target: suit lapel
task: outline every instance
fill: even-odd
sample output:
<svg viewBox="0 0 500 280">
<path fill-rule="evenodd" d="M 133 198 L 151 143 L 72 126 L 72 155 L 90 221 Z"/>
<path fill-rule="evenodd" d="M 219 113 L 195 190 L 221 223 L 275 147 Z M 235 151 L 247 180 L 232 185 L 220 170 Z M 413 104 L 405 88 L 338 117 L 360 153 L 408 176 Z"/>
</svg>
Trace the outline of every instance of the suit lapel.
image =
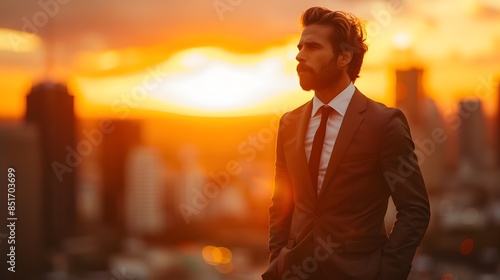
<svg viewBox="0 0 500 280">
<path fill-rule="evenodd" d="M 302 109 L 295 117 L 297 117 L 296 126 L 289 126 L 294 129 L 288 131 L 286 139 L 290 139 L 287 146 L 290 147 L 286 152 L 291 154 L 292 159 L 289 163 L 289 170 L 295 174 L 302 174 L 302 176 L 296 176 L 302 180 L 298 183 L 306 188 L 306 193 L 315 201 L 317 197 L 317 194 L 313 187 L 306 155 L 305 152 L 304 142 L 312 110 L 312 101 L 308 101 Z"/>
<path fill-rule="evenodd" d="M 334 174 L 340 161 L 345 153 L 360 124 L 361 124 L 364 118 L 361 114 L 366 108 L 367 99 L 356 87 L 356 89 L 350 102 L 346 112 L 340 129 L 333 149 L 322 186 L 320 192 L 319 197 L 323 194 Z"/>
</svg>

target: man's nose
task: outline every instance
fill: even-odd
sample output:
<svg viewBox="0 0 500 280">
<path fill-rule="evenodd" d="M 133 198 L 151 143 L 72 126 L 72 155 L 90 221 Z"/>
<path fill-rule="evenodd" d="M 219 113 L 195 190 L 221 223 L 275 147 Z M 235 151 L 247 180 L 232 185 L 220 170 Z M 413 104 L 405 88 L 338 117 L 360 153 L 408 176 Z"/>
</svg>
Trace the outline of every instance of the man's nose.
<svg viewBox="0 0 500 280">
<path fill-rule="evenodd" d="M 299 62 L 303 62 L 305 61 L 305 57 L 302 51 L 299 51 L 296 56 L 296 60 Z"/>
</svg>

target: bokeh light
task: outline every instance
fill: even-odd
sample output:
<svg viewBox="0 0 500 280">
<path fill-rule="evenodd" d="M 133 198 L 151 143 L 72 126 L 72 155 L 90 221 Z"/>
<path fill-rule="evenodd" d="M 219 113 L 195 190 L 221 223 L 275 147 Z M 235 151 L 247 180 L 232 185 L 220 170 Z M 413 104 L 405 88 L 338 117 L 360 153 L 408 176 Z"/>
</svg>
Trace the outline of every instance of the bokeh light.
<svg viewBox="0 0 500 280">
<path fill-rule="evenodd" d="M 466 239 L 464 240 L 463 240 L 460 246 L 460 251 L 461 255 L 466 256 L 470 254 L 471 254 L 474 249 L 474 241 L 471 239 Z"/>
</svg>

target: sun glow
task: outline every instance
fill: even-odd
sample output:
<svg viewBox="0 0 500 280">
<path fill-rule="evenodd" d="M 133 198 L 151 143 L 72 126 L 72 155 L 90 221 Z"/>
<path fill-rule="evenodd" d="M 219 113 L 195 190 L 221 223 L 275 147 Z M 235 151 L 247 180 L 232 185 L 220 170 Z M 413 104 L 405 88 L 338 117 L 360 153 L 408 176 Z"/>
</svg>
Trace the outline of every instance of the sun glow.
<svg viewBox="0 0 500 280">
<path fill-rule="evenodd" d="M 139 72 L 122 76 L 100 78 L 78 77 L 75 80 L 86 99 L 92 103 L 148 109 L 186 115 L 213 116 L 235 116 L 263 114 L 270 114 L 274 111 L 283 109 L 284 103 L 291 109 L 311 98 L 310 94 L 303 93 L 299 86 L 295 70 L 296 64 L 295 58 L 290 54 L 295 52 L 295 46 L 296 38 L 289 43 L 282 46 L 271 48 L 262 53 L 254 54 L 239 54 L 231 53 L 221 49 L 207 47 L 186 50 L 176 54 L 164 62 Z"/>
<path fill-rule="evenodd" d="M 254 62 L 240 62 L 238 56 L 220 53 L 215 55 L 208 50 L 191 50 L 182 60 L 187 69 L 185 73 L 175 73 L 168 77 L 168 82 L 162 83 L 158 90 L 153 91 L 153 96 L 187 107 L 191 106 L 197 109 L 215 111 L 239 109 L 254 105 L 267 100 L 275 94 L 282 94 L 295 89 L 297 85 L 295 75 L 286 75 L 285 61 L 277 57 L 271 57 L 255 58 Z M 223 60 L 221 56 L 228 56 Z"/>
<path fill-rule="evenodd" d="M 400 33 L 395 34 L 393 38 L 393 42 L 396 48 L 400 50 L 404 50 L 409 48 L 411 44 L 411 38 L 409 34 L 402 32 L 398 32 Z"/>
</svg>

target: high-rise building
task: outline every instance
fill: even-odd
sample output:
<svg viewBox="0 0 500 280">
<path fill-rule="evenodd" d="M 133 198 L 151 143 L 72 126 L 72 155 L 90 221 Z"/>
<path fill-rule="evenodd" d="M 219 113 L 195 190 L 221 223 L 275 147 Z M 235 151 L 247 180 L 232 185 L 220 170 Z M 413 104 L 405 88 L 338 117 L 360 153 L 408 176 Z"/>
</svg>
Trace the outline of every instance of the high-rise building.
<svg viewBox="0 0 500 280">
<path fill-rule="evenodd" d="M 436 142 L 433 138 L 436 130 L 444 130 L 444 125 L 439 110 L 434 101 L 426 96 L 423 83 L 423 79 L 424 69 L 413 67 L 412 68 L 396 70 L 396 106 L 402 110 L 407 118 L 410 128 L 411 134 L 415 144 L 415 152 L 418 158 L 421 170 L 429 192 L 439 191 L 442 185 L 442 179 L 445 173 L 445 168 L 447 149 L 450 143 Z"/>
<path fill-rule="evenodd" d="M 138 121 L 130 120 L 112 120 L 110 126 L 110 133 L 104 134 L 100 154 L 100 158 L 102 177 L 102 191 L 101 195 L 102 207 L 102 221 L 104 225 L 122 236 L 126 233 L 125 212 L 125 189 L 126 167 L 127 159 L 132 149 L 141 144 L 141 126 Z"/>
<path fill-rule="evenodd" d="M 459 160 L 468 162 L 474 169 L 481 170 L 486 163 L 486 153 L 487 149 L 486 132 L 486 127 L 481 100 L 477 99 L 462 99 L 459 104 L 459 112 L 458 112 L 461 123 L 459 130 Z"/>
<path fill-rule="evenodd" d="M 163 201 L 166 184 L 165 166 L 159 152 L 153 148 L 141 146 L 132 150 L 126 162 L 126 193 L 125 200 L 126 210 L 127 232 L 135 236 L 149 236 L 161 233 L 165 228 L 166 217 L 164 201 Z"/>
<path fill-rule="evenodd" d="M 438 192 L 442 190 L 443 181 L 446 173 L 446 157 L 450 151 L 450 138 L 445 129 L 445 125 L 442 119 L 438 108 L 434 100 L 425 97 L 420 101 L 418 119 L 419 121 L 411 127 L 411 133 L 415 146 L 415 150 L 426 186 L 429 193 Z"/>
<path fill-rule="evenodd" d="M 496 140 L 495 138 L 496 146 L 497 157 L 496 159 L 497 165 L 500 166 L 500 82 L 498 82 L 497 89 L 497 108 L 496 112 L 497 116 L 496 121 Z"/>
<path fill-rule="evenodd" d="M 43 178 L 41 162 L 40 138 L 36 127 L 22 124 L 11 123 L 0 125 L 0 164 L 2 187 L 0 187 L 0 218 L 2 225 L 0 232 L 0 279 L 39 279 L 44 266 L 44 262 L 47 258 L 47 252 L 44 248 L 43 236 L 42 234 L 47 221 L 41 210 L 43 205 Z M 12 250 L 10 246 L 14 247 L 15 274 L 7 269 L 12 265 L 6 261 L 11 261 Z M 8 185 L 8 174 L 10 174 L 12 185 Z M 7 227 L 11 222 L 15 224 L 13 228 Z M 8 206 L 12 207 L 9 211 Z"/>
<path fill-rule="evenodd" d="M 396 70 L 396 106 L 402 110 L 407 117 L 410 124 L 417 123 L 419 120 L 419 112 L 420 104 L 424 96 L 424 92 L 423 83 L 422 79 L 424 70 L 420 68 L 411 68 L 403 70 L 403 69 Z"/>
<path fill-rule="evenodd" d="M 82 160 L 76 144 L 74 105 L 74 97 L 70 95 L 65 84 L 42 83 L 32 87 L 27 97 L 26 122 L 36 126 L 39 134 L 39 140 L 41 155 L 42 181 L 42 209 L 44 229 L 43 237 L 46 246 L 53 248 L 59 246 L 62 239 L 75 235 L 76 223 L 76 200 L 75 195 L 76 175 L 75 171 Z"/>
</svg>

